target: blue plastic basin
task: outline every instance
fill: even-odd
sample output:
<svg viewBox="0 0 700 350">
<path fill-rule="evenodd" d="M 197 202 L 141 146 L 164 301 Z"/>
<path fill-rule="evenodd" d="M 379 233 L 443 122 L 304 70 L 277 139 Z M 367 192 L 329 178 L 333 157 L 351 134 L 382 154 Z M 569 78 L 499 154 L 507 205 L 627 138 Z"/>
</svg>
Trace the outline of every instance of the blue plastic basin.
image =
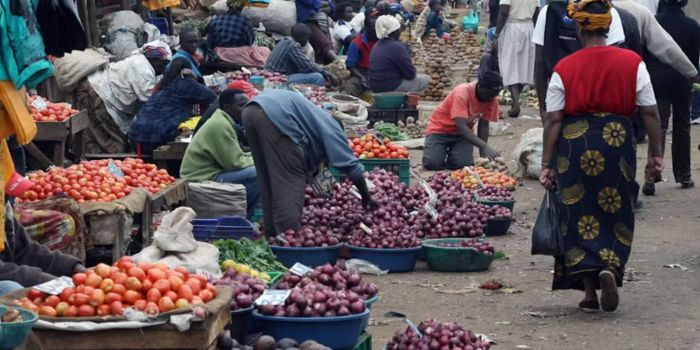
<svg viewBox="0 0 700 350">
<path fill-rule="evenodd" d="M 298 262 L 312 268 L 326 264 L 326 263 L 335 264 L 339 251 L 343 245 L 339 243 L 338 245 L 325 247 L 291 247 L 271 246 L 272 251 L 280 262 L 290 269 L 294 264 Z"/>
<path fill-rule="evenodd" d="M 375 295 L 375 296 L 369 299 L 365 300 L 365 305 L 367 309 L 371 312 L 371 308 L 374 303 L 379 299 L 379 295 Z M 369 318 L 368 316 L 368 318 L 362 320 L 361 328 L 362 332 L 364 332 L 368 326 Z"/>
<path fill-rule="evenodd" d="M 422 248 L 422 246 L 412 248 L 394 249 L 372 248 L 368 248 L 352 246 L 348 246 L 352 258 L 362 259 L 370 262 L 376 265 L 382 270 L 387 270 L 390 272 L 409 272 L 414 270 L 415 265 L 418 255 Z"/>
<path fill-rule="evenodd" d="M 8 323 L 4 323 L 0 322 L 0 350 L 10 350 L 21 345 L 25 340 L 31 331 L 33 324 L 37 322 L 38 318 L 37 314 L 22 308 L 13 307 L 18 310 L 23 320 L 22 322 Z M 4 305 L 0 305 L 0 316 L 4 315 L 8 308 Z"/>
<path fill-rule="evenodd" d="M 336 317 L 282 317 L 261 315 L 257 310 L 253 312 L 253 318 L 260 321 L 263 333 L 271 336 L 276 339 L 290 338 L 300 343 L 309 340 L 313 340 L 327 347 L 337 350 L 352 349 L 358 342 L 361 332 L 361 325 L 364 320 L 369 318 L 369 310 L 366 310 L 362 313 L 353 315 Z"/>
</svg>

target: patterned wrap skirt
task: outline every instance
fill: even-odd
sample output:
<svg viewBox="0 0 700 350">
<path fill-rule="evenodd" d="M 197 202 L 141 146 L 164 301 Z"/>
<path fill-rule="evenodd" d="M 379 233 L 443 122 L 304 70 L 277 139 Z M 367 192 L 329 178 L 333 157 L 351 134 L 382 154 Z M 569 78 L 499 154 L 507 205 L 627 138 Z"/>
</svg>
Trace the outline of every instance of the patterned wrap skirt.
<svg viewBox="0 0 700 350">
<path fill-rule="evenodd" d="M 561 231 L 564 236 L 565 256 L 555 258 L 553 289 L 584 289 L 582 277 L 588 274 L 593 276 L 598 289 L 598 272 L 608 268 L 616 274 L 618 286 L 621 286 L 625 265 L 630 255 L 634 229 L 634 199 L 638 186 L 635 180 L 636 168 L 636 148 L 631 121 L 627 118 L 609 114 L 596 114 L 583 116 L 566 116 L 558 143 L 555 162 L 561 191 L 560 210 L 562 221 Z"/>
</svg>

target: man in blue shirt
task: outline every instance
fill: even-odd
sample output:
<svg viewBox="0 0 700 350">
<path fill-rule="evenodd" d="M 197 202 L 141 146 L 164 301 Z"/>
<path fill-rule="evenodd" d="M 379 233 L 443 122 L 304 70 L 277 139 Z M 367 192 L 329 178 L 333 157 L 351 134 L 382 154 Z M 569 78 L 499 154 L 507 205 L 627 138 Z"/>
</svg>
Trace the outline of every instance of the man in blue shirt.
<svg viewBox="0 0 700 350">
<path fill-rule="evenodd" d="M 314 178 L 322 163 L 328 163 L 343 172 L 357 188 L 365 208 L 374 209 L 378 205 L 371 197 L 364 176 L 364 169 L 350 148 L 346 137 L 341 127 L 326 111 L 315 105 L 299 93 L 287 90 L 267 89 L 251 101 L 243 110 L 243 121 L 258 175 L 258 182 L 262 197 L 263 216 L 265 232 L 267 236 L 274 236 L 289 229 L 300 229 L 304 199 L 306 180 Z"/>
<path fill-rule="evenodd" d="M 311 33 L 308 26 L 301 23 L 297 23 L 292 28 L 291 33 L 291 37 L 286 37 L 277 44 L 271 53 L 265 65 L 266 70 L 277 72 L 288 75 L 288 83 L 311 84 L 322 86 L 328 81 L 334 82 L 338 81 L 330 72 L 325 72 L 323 68 L 310 60 L 307 56 L 303 48 L 308 43 Z"/>
</svg>

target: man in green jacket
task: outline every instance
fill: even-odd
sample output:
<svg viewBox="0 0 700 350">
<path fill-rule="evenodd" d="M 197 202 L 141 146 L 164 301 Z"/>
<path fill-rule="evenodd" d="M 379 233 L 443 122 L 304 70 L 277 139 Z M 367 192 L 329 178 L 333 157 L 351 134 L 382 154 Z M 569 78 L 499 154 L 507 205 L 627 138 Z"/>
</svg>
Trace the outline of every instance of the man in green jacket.
<svg viewBox="0 0 700 350">
<path fill-rule="evenodd" d="M 255 208 L 259 202 L 260 194 L 256 178 L 257 176 L 252 154 L 243 150 L 241 143 L 245 143 L 245 135 L 241 123 L 242 109 L 249 101 L 244 91 L 235 89 L 227 89 L 219 96 L 219 108 L 204 124 L 194 136 L 185 153 L 182 163 L 180 173 L 182 177 L 194 182 L 213 181 L 224 183 L 243 184 L 246 188 L 247 210 L 247 217 L 251 220 Z"/>
</svg>

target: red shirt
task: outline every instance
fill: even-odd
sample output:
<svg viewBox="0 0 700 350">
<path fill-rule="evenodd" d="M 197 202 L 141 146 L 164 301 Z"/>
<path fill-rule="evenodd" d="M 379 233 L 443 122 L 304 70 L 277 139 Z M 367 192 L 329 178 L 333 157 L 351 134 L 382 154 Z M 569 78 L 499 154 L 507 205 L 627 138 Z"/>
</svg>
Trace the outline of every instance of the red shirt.
<svg viewBox="0 0 700 350">
<path fill-rule="evenodd" d="M 642 60 L 640 56 L 633 51 L 610 46 L 603 47 L 593 47 L 580 50 L 564 58 L 555 66 L 554 71 L 561 77 L 566 93 L 566 100 L 564 113 L 570 115 L 581 115 L 604 112 L 618 115 L 632 117 L 637 110 L 636 95 L 637 71 Z"/>
<path fill-rule="evenodd" d="M 362 34 L 355 37 L 349 46 L 346 60 L 346 64 L 348 68 L 358 67 L 364 69 L 368 70 L 370 63 L 370 55 L 373 48 L 377 41 L 371 41 L 366 39 L 366 34 Z"/>
<path fill-rule="evenodd" d="M 476 95 L 476 88 L 477 82 L 458 85 L 451 91 L 444 101 L 440 103 L 431 116 L 427 127 L 425 131 L 425 135 L 438 134 L 458 134 L 455 118 L 464 118 L 468 120 L 469 127 L 472 128 L 477 120 L 482 118 L 488 121 L 495 122 L 499 121 L 499 108 L 498 99 L 496 98 L 489 102 L 483 102 L 479 100 Z"/>
</svg>

